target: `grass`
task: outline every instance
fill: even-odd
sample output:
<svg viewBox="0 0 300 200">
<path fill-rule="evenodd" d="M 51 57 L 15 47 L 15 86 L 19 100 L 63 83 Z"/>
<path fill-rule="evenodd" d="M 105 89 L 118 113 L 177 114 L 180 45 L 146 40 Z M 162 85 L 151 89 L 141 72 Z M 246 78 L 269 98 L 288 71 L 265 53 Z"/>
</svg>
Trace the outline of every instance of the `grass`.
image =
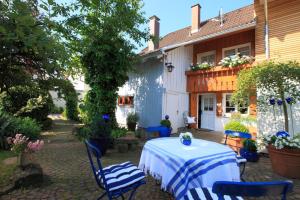
<svg viewBox="0 0 300 200">
<path fill-rule="evenodd" d="M 9 180 L 9 179 L 14 172 L 15 168 L 16 170 L 17 163 L 10 164 L 8 165 L 3 162 L 4 160 L 11 157 L 15 157 L 16 155 L 16 154 L 10 151 L 0 151 L 0 186 L 5 185 Z"/>
</svg>

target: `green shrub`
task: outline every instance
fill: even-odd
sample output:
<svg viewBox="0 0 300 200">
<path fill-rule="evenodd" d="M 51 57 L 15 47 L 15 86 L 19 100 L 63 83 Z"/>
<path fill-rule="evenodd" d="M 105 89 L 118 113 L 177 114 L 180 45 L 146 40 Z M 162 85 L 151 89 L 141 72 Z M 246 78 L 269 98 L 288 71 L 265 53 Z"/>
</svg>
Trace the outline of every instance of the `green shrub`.
<svg viewBox="0 0 300 200">
<path fill-rule="evenodd" d="M 162 120 L 160 122 L 161 126 L 165 126 L 166 127 L 171 128 L 171 121 L 167 119 Z"/>
<path fill-rule="evenodd" d="M 139 117 L 137 113 L 133 112 L 129 113 L 128 112 L 127 119 L 127 123 L 137 123 L 139 119 Z"/>
<path fill-rule="evenodd" d="M 62 114 L 64 110 L 64 108 L 56 106 L 55 104 L 52 108 L 51 113 L 54 114 Z"/>
<path fill-rule="evenodd" d="M 81 141 L 83 141 L 87 139 L 91 136 L 91 132 L 92 132 L 90 128 L 91 127 L 85 126 L 77 128 L 76 133 L 75 131 L 75 136 Z"/>
<path fill-rule="evenodd" d="M 17 132 L 22 134 L 30 139 L 37 139 L 40 135 L 41 129 L 41 125 L 35 120 L 28 117 L 24 117 L 26 118 L 17 118 L 16 121 L 17 125 L 16 128 Z"/>
<path fill-rule="evenodd" d="M 16 131 L 17 119 L 12 116 L 6 113 L 2 112 L 0 112 L 0 149 L 5 149 L 5 150 L 9 148 L 9 146 L 7 142 L 7 137 L 12 137 L 15 135 Z"/>
<path fill-rule="evenodd" d="M 226 130 L 236 131 L 243 132 L 247 132 L 248 134 L 249 130 L 245 125 L 244 125 L 240 122 L 238 121 L 231 121 L 227 123 L 224 128 Z"/>
<path fill-rule="evenodd" d="M 121 137 L 126 136 L 127 131 L 128 133 L 127 129 L 123 128 L 116 128 L 118 129 L 113 129 L 112 132 L 112 138 L 117 138 Z"/>
<path fill-rule="evenodd" d="M 243 141 L 243 146 L 245 150 L 252 152 L 257 152 L 257 145 L 255 140 L 249 139 L 247 139 Z"/>
</svg>

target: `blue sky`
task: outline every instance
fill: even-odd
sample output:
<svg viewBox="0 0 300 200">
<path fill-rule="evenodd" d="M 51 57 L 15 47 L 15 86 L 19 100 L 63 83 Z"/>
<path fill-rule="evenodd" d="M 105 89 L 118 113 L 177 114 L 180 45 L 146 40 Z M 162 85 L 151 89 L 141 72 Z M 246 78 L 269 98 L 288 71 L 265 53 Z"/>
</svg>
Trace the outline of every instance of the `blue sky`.
<svg viewBox="0 0 300 200">
<path fill-rule="evenodd" d="M 143 10 L 147 18 L 152 17 L 150 16 L 157 15 L 160 19 L 160 36 L 164 36 L 166 34 L 187 26 L 191 25 L 191 6 L 199 3 L 201 6 L 201 20 L 209 19 L 218 15 L 220 8 L 223 8 L 223 13 L 228 12 L 245 6 L 253 3 L 253 0 L 193 0 L 144 0 L 144 5 Z M 142 47 L 138 48 L 142 50 Z"/>
</svg>

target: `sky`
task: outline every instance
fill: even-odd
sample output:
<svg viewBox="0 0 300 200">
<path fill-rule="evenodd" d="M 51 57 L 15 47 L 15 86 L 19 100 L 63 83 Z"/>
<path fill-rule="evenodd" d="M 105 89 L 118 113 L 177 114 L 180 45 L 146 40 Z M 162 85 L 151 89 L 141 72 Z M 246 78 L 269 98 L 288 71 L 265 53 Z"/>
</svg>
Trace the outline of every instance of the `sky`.
<svg viewBox="0 0 300 200">
<path fill-rule="evenodd" d="M 144 4 L 143 11 L 145 12 L 145 16 L 148 18 L 154 15 L 158 16 L 160 19 L 160 35 L 161 37 L 169 33 L 177 30 L 191 25 L 191 6 L 198 3 L 202 6 L 200 15 L 201 21 L 218 16 L 220 8 L 222 8 L 224 13 L 252 4 L 254 0 L 143 0 Z M 142 48 L 146 46 L 146 41 L 143 47 L 139 47 L 138 50 L 144 49 Z"/>
</svg>

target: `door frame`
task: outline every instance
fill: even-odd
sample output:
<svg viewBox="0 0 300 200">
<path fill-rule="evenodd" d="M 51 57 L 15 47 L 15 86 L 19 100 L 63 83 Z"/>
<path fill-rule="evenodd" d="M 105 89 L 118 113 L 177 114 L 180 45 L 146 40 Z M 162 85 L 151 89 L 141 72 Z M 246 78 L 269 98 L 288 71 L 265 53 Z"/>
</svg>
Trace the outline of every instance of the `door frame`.
<svg viewBox="0 0 300 200">
<path fill-rule="evenodd" d="M 216 93 L 199 93 L 197 96 L 197 119 L 199 120 L 198 118 L 200 117 L 200 122 L 201 120 L 201 114 L 199 117 L 199 98 L 201 98 L 201 103 L 200 107 L 202 107 L 203 99 L 202 101 L 202 96 L 209 95 L 213 95 L 214 97 L 214 111 L 213 111 L 215 119 L 214 122 L 214 128 L 215 128 L 216 112 Z M 198 127 L 198 120 L 197 123 L 197 128 L 200 129 L 202 128 L 200 127 Z M 201 122 L 200 125 L 202 124 Z"/>
</svg>

